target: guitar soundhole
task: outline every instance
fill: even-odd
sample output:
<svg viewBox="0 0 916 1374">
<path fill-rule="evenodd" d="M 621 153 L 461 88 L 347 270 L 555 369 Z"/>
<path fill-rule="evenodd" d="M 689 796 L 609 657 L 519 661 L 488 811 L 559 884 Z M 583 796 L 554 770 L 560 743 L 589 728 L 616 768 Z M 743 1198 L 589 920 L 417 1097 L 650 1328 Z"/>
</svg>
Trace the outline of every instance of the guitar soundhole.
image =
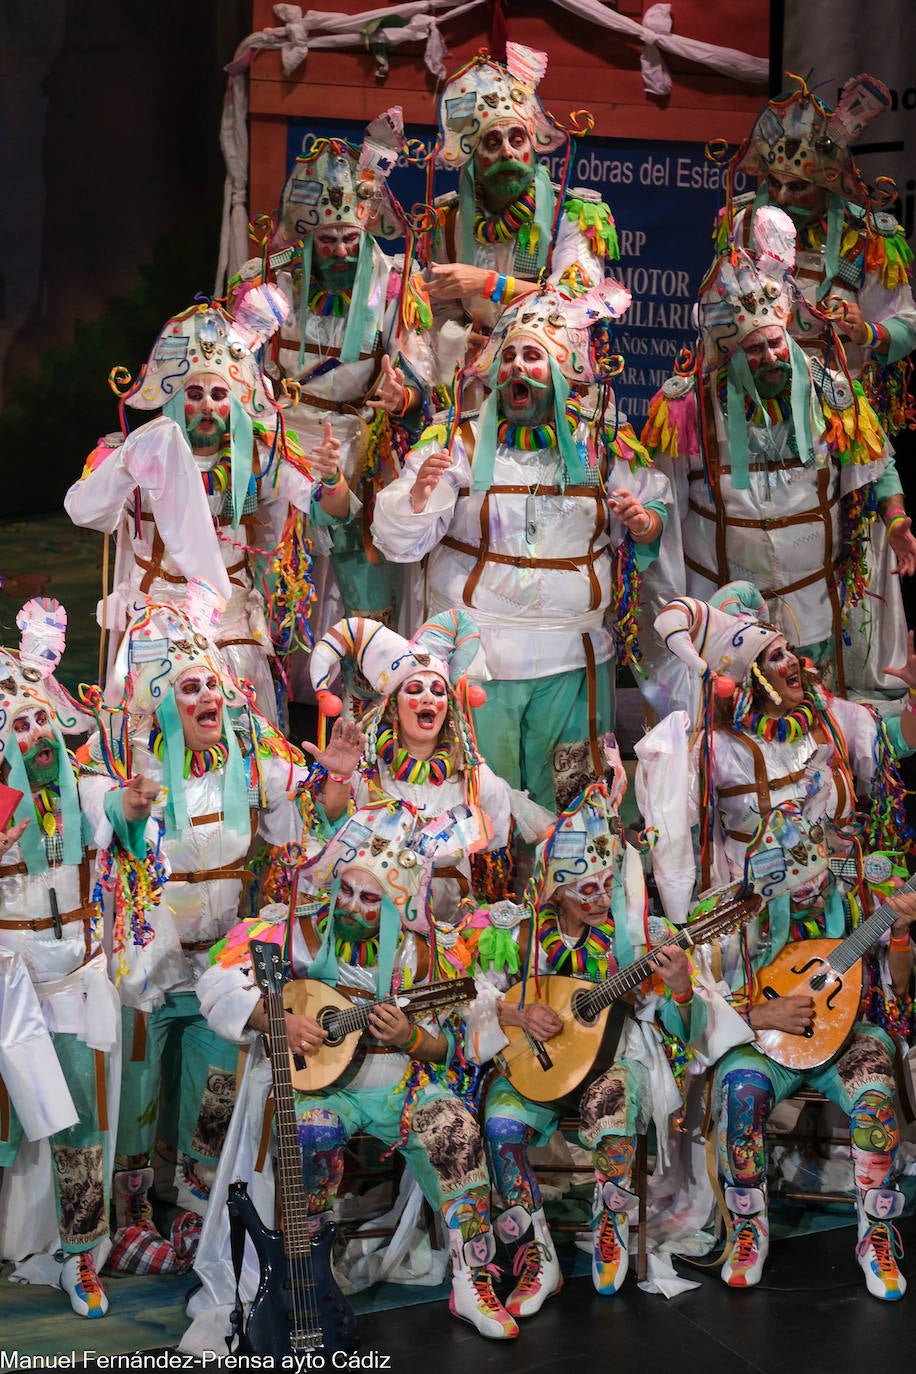
<svg viewBox="0 0 916 1374">
<path fill-rule="evenodd" d="M 590 1009 L 589 995 L 586 991 L 575 995 L 572 1001 L 571 1009 L 577 1021 L 584 1025 L 589 1026 L 594 1024 L 598 1013 L 597 1009 Z"/>
<path fill-rule="evenodd" d="M 327 1034 L 326 1045 L 335 1046 L 341 1043 L 345 1037 L 337 1030 L 339 1011 L 333 1007 L 325 1007 L 318 1013 L 317 1020 Z"/>
</svg>

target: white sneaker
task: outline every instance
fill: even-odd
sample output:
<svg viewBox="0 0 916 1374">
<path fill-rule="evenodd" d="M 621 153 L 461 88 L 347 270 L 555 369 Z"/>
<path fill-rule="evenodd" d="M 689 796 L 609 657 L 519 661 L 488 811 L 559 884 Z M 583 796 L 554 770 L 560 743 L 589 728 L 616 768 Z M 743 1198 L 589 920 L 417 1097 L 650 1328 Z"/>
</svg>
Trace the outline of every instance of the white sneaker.
<svg viewBox="0 0 916 1374">
<path fill-rule="evenodd" d="M 597 1188 L 596 1204 L 600 1209 L 595 1223 L 592 1262 L 592 1277 L 596 1291 L 604 1295 L 612 1295 L 619 1291 L 628 1272 L 629 1250 L 629 1216 L 637 1210 L 639 1201 L 637 1195 L 621 1188 L 609 1180 Z"/>
<path fill-rule="evenodd" d="M 721 1271 L 724 1282 L 733 1287 L 750 1287 L 759 1283 L 769 1247 L 769 1230 L 765 1195 L 762 1189 L 746 1189 L 728 1186 L 725 1190 L 726 1205 L 731 1215 L 731 1231 L 732 1247 Z"/>
<path fill-rule="evenodd" d="M 543 1208 L 530 1215 L 522 1206 L 516 1206 L 501 1215 L 495 1222 L 496 1234 L 506 1243 L 510 1238 L 506 1235 L 507 1223 L 512 1223 L 517 1240 L 513 1263 L 513 1274 L 517 1281 L 505 1304 L 506 1309 L 514 1318 L 525 1318 L 536 1314 L 547 1299 L 562 1290 L 563 1280 Z"/>
<path fill-rule="evenodd" d="M 88 1318 L 101 1318 L 108 1312 L 108 1299 L 99 1279 L 93 1251 L 86 1251 L 68 1256 L 63 1264 L 59 1280 L 61 1288 L 68 1294 L 73 1311 L 78 1315 Z"/>
<path fill-rule="evenodd" d="M 510 1339 L 519 1336 L 519 1327 L 511 1314 L 506 1310 L 493 1288 L 493 1280 L 489 1266 L 480 1266 L 473 1268 L 464 1268 L 453 1274 L 449 1308 L 453 1315 L 474 1325 L 480 1334 L 490 1339 Z"/>
<path fill-rule="evenodd" d="M 868 1292 L 882 1301 L 895 1301 L 901 1299 L 906 1291 L 907 1283 L 896 1262 L 903 1254 L 902 1242 L 892 1219 L 900 1215 L 905 1204 L 904 1194 L 894 1189 L 870 1189 L 863 1198 L 857 1189 L 856 1199 L 858 1219 L 859 1239 L 856 1249 L 858 1261 L 864 1273 Z"/>
</svg>

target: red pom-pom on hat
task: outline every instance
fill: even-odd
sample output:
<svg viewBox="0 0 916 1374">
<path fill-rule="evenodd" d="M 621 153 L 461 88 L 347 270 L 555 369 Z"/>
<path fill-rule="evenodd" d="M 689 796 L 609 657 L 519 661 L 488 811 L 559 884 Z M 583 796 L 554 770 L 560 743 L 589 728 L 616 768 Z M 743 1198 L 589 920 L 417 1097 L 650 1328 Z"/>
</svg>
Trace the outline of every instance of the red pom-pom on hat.
<svg viewBox="0 0 916 1374">
<path fill-rule="evenodd" d="M 343 708 L 343 704 L 341 698 L 328 690 L 321 690 L 317 692 L 317 702 L 320 712 L 327 717 L 336 717 L 340 715 Z"/>
<path fill-rule="evenodd" d="M 714 681 L 714 689 L 716 696 L 723 699 L 730 698 L 734 693 L 736 689 L 736 684 L 733 678 L 724 675 L 717 675 Z"/>
</svg>

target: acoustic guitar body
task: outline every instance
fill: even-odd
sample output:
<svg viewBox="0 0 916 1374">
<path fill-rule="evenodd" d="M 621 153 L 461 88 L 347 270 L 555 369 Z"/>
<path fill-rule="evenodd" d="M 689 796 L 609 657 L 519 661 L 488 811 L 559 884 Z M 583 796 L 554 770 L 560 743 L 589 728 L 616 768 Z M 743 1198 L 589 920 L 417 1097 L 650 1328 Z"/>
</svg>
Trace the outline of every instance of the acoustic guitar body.
<svg viewBox="0 0 916 1374">
<path fill-rule="evenodd" d="M 328 1087 L 339 1079 L 351 1063 L 360 1046 L 361 1028 L 347 1034 L 327 1040 L 315 1054 L 306 1056 L 289 1054 L 292 1086 L 302 1093 L 316 1092 Z M 285 1009 L 313 1018 L 323 1025 L 338 1012 L 352 1010 L 353 1000 L 334 987 L 313 979 L 300 979 L 287 982 L 283 987 L 283 1001 Z"/>
<path fill-rule="evenodd" d="M 564 1021 L 562 1032 L 541 1044 L 540 1054 L 522 1027 L 508 1026 L 504 1028 L 509 1041 L 497 1058 L 500 1067 L 520 1094 L 536 1102 L 554 1102 L 577 1093 L 585 1084 L 613 1062 L 625 1009 L 620 1003 L 611 1004 L 619 1014 L 611 1017 L 612 1006 L 601 1009 L 592 1020 L 585 1016 L 579 1004 L 584 996 L 594 991 L 595 985 L 584 980 L 558 975 L 550 975 L 540 980 L 540 1002 L 549 1005 Z M 519 1006 L 523 986 L 520 982 L 509 988 L 504 996 L 507 1004 Z"/>
<path fill-rule="evenodd" d="M 863 964 L 860 958 L 845 972 L 837 973 L 830 965 L 830 957 L 842 941 L 821 939 L 787 944 L 772 963 L 759 973 L 760 1000 L 796 994 L 808 995 L 815 1000 L 814 1022 L 808 1033 L 799 1035 L 777 1030 L 757 1031 L 757 1046 L 777 1063 L 795 1071 L 812 1071 L 826 1064 L 843 1048 L 858 1018 L 863 989 Z"/>
</svg>

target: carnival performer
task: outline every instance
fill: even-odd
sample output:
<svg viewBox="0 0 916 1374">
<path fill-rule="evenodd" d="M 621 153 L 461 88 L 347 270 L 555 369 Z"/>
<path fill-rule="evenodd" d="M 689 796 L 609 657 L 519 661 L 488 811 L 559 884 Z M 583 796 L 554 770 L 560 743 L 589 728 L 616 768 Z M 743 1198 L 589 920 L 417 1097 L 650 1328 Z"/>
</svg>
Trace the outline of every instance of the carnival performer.
<svg viewBox="0 0 916 1374">
<path fill-rule="evenodd" d="M 496 1053 L 508 1043 L 504 1028 L 517 1027 L 545 1047 L 569 1028 L 538 980 L 554 973 L 598 984 L 643 956 L 671 932 L 663 920 L 647 919 L 645 884 L 639 854 L 625 841 L 616 811 L 627 784 L 618 753 L 612 780 L 592 783 L 564 809 L 539 851 L 525 905 L 501 903 L 491 910 L 491 925 L 478 935 L 476 968 L 482 994 L 468 1010 L 471 1043 Z M 664 1157 L 670 1115 L 682 1107 L 689 1042 L 699 1040 L 706 1028 L 706 991 L 695 997 L 689 960 L 681 947 L 659 948 L 651 963 L 652 979 L 637 994 L 636 1012 L 624 1019 L 613 1063 L 585 1086 L 576 1106 L 581 1144 L 591 1152 L 595 1173 L 592 1275 L 597 1292 L 611 1296 L 619 1290 L 627 1274 L 629 1230 L 639 1204 L 633 1177 L 637 1136 L 654 1120 Z M 505 1305 L 515 1318 L 534 1315 L 563 1282 L 527 1146 L 545 1146 L 557 1127 L 562 1112 L 556 1103 L 529 1100 L 503 1073 L 495 1076 L 486 1099 L 485 1132 L 493 1187 L 501 1208 L 493 1228 L 510 1250 L 517 1282 Z M 528 980 L 521 1000 L 505 1000 L 504 991 L 523 977 Z M 487 1024 L 494 986 L 502 999 L 494 1003 L 499 1029 Z"/>
<path fill-rule="evenodd" d="M 433 377 L 422 332 L 432 321 L 409 307 L 414 298 L 404 277 L 403 259 L 386 252 L 379 242 L 405 233 L 404 215 L 388 190 L 388 179 L 404 146 L 402 111 L 395 106 L 369 124 L 361 148 L 339 139 L 311 140 L 294 162 L 283 192 L 277 228 L 268 258 L 291 308 L 288 322 L 274 340 L 268 370 L 299 384 L 289 418 L 307 449 L 322 444 L 326 423 L 340 445 L 340 470 L 362 505 L 348 522 L 329 521 L 316 511 L 316 526 L 329 526 L 330 562 L 337 585 L 322 585 L 313 617 L 319 635 L 341 615 L 368 615 L 394 627 L 397 621 L 401 592 L 401 571 L 380 559 L 368 536 L 376 491 L 397 475 L 403 458 L 425 422 L 424 394 Z M 243 277 L 260 279 L 260 258 L 243 270 Z M 316 552 L 322 548 L 322 536 L 316 536 Z"/>
<path fill-rule="evenodd" d="M 750 242 L 754 215 L 762 205 L 778 205 L 792 218 L 798 236 L 794 280 L 803 297 L 789 318 L 789 331 L 808 355 L 861 384 L 885 431 L 892 437 L 905 426 L 913 401 L 908 391 L 909 355 L 916 344 L 916 313 L 910 283 L 912 253 L 899 222 L 881 204 L 880 192 L 868 190 L 851 148 L 872 121 L 890 106 L 890 91 L 875 77 L 859 74 L 845 83 L 835 110 L 801 81 L 799 88 L 771 99 L 757 120 L 748 139 L 730 162 L 729 179 L 745 173 L 758 179 L 757 193 L 738 197 L 720 225 L 720 248 L 730 236 L 745 248 Z M 906 627 L 900 588 L 894 572 L 912 573 L 914 553 L 904 498 L 899 487 L 883 496 L 869 532 L 869 599 L 854 610 L 847 644 L 851 683 L 861 691 L 889 694 L 894 685 L 880 675 L 880 663 L 900 661 L 906 650 Z"/>
<path fill-rule="evenodd" d="M 151 604 L 127 626 L 118 668 L 126 689 L 122 712 L 99 716 L 102 727 L 92 748 L 109 828 L 127 851 L 142 858 L 150 841 L 157 850 L 156 894 L 139 921 L 120 921 L 113 911 L 112 968 L 122 1003 L 124 1059 L 114 1192 L 120 1208 L 117 1252 L 131 1268 L 141 1231 L 153 1232 L 148 1194 L 154 1176 L 150 1163 L 158 1129 L 161 1084 L 166 1070 L 181 1086 L 176 1111 L 179 1204 L 202 1215 L 234 1101 L 237 1051 L 209 1030 L 201 1013 L 195 984 L 208 963 L 207 952 L 238 920 L 239 904 L 251 876 L 245 864 L 255 834 L 277 846 L 300 841 L 302 826 L 292 798 L 305 761 L 250 704 L 215 645 L 175 607 Z"/>
<path fill-rule="evenodd" d="M 894 1062 L 897 1042 L 912 1035 L 912 928 L 916 904 L 911 894 L 889 899 L 889 934 L 863 935 L 855 953 L 864 955 L 864 1011 L 854 998 L 844 1039 L 842 1007 L 818 1002 L 814 985 L 799 979 L 781 996 L 770 968 L 788 943 L 808 940 L 837 942 L 857 927 L 901 869 L 899 857 L 907 836 L 901 783 L 894 762 L 916 748 L 916 720 L 912 708 L 884 721 L 874 709 L 826 693 L 810 663 L 788 644 L 781 633 L 742 609 L 733 615 L 688 597 L 664 608 L 655 625 L 670 650 L 700 676 L 717 702 L 711 728 L 699 731 L 688 749 L 689 717 L 676 711 L 637 744 L 639 801 L 647 824 L 659 830 L 653 860 L 656 880 L 671 918 L 683 919 L 685 856 L 694 854 L 690 823 L 699 823 L 702 876 L 744 878 L 768 900 L 760 917 L 721 945 L 723 974 L 757 1041 L 725 1053 L 715 1072 L 713 1109 L 718 1131 L 718 1161 L 731 1220 L 729 1249 L 721 1276 L 732 1287 L 758 1284 L 768 1252 L 766 1121 L 774 1106 L 806 1082 L 849 1114 L 858 1226 L 857 1256 L 870 1294 L 887 1301 L 901 1298 L 907 1285 L 897 1263 L 901 1253 L 893 1222 L 905 1201 L 895 1182 L 898 1132 Z M 916 699 L 916 655 L 911 634 L 906 664 L 888 669 Z M 806 1062 L 793 1047 L 824 1035 L 838 1038 Z M 869 798 L 858 814 L 856 795 Z"/>
<path fill-rule="evenodd" d="M 93 895 L 95 851 L 85 844 L 98 819 L 81 791 L 79 771 L 69 755 L 62 731 L 77 733 L 88 725 L 55 680 L 54 671 L 65 649 L 66 612 L 55 600 L 28 601 L 16 618 L 22 634 L 19 651 L 0 649 L 0 781 L 21 793 L 13 825 L 0 835 L 0 958 L 4 1039 L 14 1041 L 3 1061 L 0 1121 L 0 1257 L 17 1262 L 44 1250 L 61 1260 L 60 1283 L 77 1315 L 99 1319 L 109 1310 L 99 1275 L 109 1249 L 109 1205 L 119 1061 L 118 1001 L 107 972 L 100 908 Z"/>
<path fill-rule="evenodd" d="M 423 624 L 409 641 L 369 619 L 341 621 L 315 646 L 310 663 L 312 683 L 321 711 L 335 715 L 340 703 L 329 690 L 339 662 L 344 670 L 350 658 L 378 696 L 359 723 L 336 720 L 325 750 L 302 744 L 319 766 L 314 785 L 321 821 L 332 830 L 353 799 L 358 806 L 392 797 L 414 806 L 429 829 L 441 828 L 444 856 L 434 861 L 431 911 L 440 941 L 447 941 L 459 917 L 459 903 L 469 895 L 476 876 L 488 892 L 504 896 L 509 886 L 510 857 L 506 851 L 511 816 L 525 839 L 534 843 L 553 822 L 553 814 L 510 787 L 487 766 L 476 747 L 471 707 L 479 709 L 486 695 L 480 683 L 486 672 L 476 625 L 466 611 L 453 609 Z"/>
<path fill-rule="evenodd" d="M 436 1017 L 415 1021 L 392 1001 L 381 1001 L 369 1011 L 369 1054 L 328 1089 L 313 1093 L 294 1092 L 310 1218 L 317 1224 L 333 1205 L 343 1172 L 343 1148 L 354 1132 L 363 1131 L 402 1153 L 431 1205 L 442 1213 L 448 1233 L 453 1270 L 450 1310 L 492 1339 L 516 1337 L 519 1327 L 501 1304 L 493 1288 L 492 1268 L 495 1246 L 489 1219 L 489 1187 L 483 1145 L 476 1119 L 452 1089 L 446 1072 L 457 1038 L 448 1021 Z M 422 902 L 430 872 L 415 812 L 405 804 L 384 803 L 356 811 L 303 873 L 313 888 L 326 893 L 290 926 L 286 908 L 265 908 L 260 919 L 231 932 L 225 944 L 214 949 L 215 964 L 197 985 L 202 1004 L 212 1028 L 227 1039 L 247 1044 L 268 1028 L 260 995 L 252 976 L 248 946 L 250 935 L 286 944 L 296 974 L 384 1000 L 390 992 L 403 992 L 426 980 L 429 958 L 427 942 L 408 927 L 416 923 L 405 909 L 410 902 Z M 286 1018 L 287 1039 L 293 1055 L 319 1055 L 327 1036 L 322 1026 L 310 1016 L 291 1013 Z"/>
<path fill-rule="evenodd" d="M 634 608 L 641 576 L 658 559 L 671 496 L 667 481 L 653 467 L 631 428 L 616 417 L 607 377 L 608 327 L 630 304 L 625 289 L 611 280 L 573 302 L 551 287 L 504 312 L 486 348 L 472 367 L 493 388 L 478 418 L 429 428 L 408 458 L 403 474 L 378 499 L 372 537 L 388 558 L 406 563 L 428 556 L 426 594 L 433 614 L 464 604 L 477 622 L 492 679 L 476 719 L 480 751 L 496 774 L 553 810 L 552 752 L 558 743 L 592 738 L 595 751 L 611 723 L 613 681 L 607 665 L 618 642 L 620 661 L 639 657 Z M 663 554 L 658 573 L 671 595 L 679 585 L 678 562 Z M 610 610 L 613 630 L 604 624 Z"/>
<path fill-rule="evenodd" d="M 707 598 L 723 582 L 746 579 L 758 587 L 775 621 L 803 643 L 800 650 L 834 679 L 837 690 L 844 693 L 843 631 L 851 605 L 864 595 L 869 521 L 900 493 L 891 447 L 865 397 L 842 376 L 808 358 L 787 330 L 795 297 L 791 275 L 795 229 L 782 210 L 764 205 L 754 216 L 753 248 L 724 253 L 702 287 L 699 306 L 700 352 L 694 371 L 670 378 L 653 400 L 643 440 L 674 486 L 682 528 L 687 591 Z M 893 534 L 901 572 L 916 569 L 916 539 L 899 525 Z"/>
<path fill-rule="evenodd" d="M 321 509 L 324 518 L 349 519 L 350 495 L 339 469 L 339 441 L 326 429 L 307 458 L 285 423 L 255 355 L 287 310 L 286 300 L 275 286 L 247 293 L 235 319 L 217 304 L 195 306 L 167 321 L 138 380 L 123 397 L 126 406 L 163 413 L 132 432 L 107 436 L 88 458 L 82 476 L 68 491 L 64 506 L 74 523 L 117 535 L 113 591 L 99 603 L 100 624 L 110 635 L 109 702 L 118 702 L 123 684 L 112 677 L 123 629 L 148 601 L 183 606 L 190 585 L 234 673 L 254 684 L 259 709 L 274 723 L 278 718 L 278 697 L 270 667 L 273 651 L 264 598 L 255 581 L 255 557 L 264 551 L 283 589 L 274 589 L 273 625 L 279 639 L 294 629 L 314 594 L 304 517 Z"/>
<path fill-rule="evenodd" d="M 562 149 L 569 160 L 571 136 L 546 112 L 535 91 L 547 68 L 547 54 L 508 42 L 505 66 L 482 52 L 451 78 L 441 94 L 438 110 L 439 137 L 437 161 L 446 170 L 459 173 L 459 190 L 437 199 L 436 244 L 428 289 L 437 314 L 440 382 L 451 383 L 455 363 L 464 364 L 466 353 L 490 333 L 502 308 L 535 289 L 542 273 L 571 297 L 604 280 L 608 261 L 619 258 L 617 234 L 612 212 L 594 191 L 555 187 L 540 157 Z"/>
</svg>

